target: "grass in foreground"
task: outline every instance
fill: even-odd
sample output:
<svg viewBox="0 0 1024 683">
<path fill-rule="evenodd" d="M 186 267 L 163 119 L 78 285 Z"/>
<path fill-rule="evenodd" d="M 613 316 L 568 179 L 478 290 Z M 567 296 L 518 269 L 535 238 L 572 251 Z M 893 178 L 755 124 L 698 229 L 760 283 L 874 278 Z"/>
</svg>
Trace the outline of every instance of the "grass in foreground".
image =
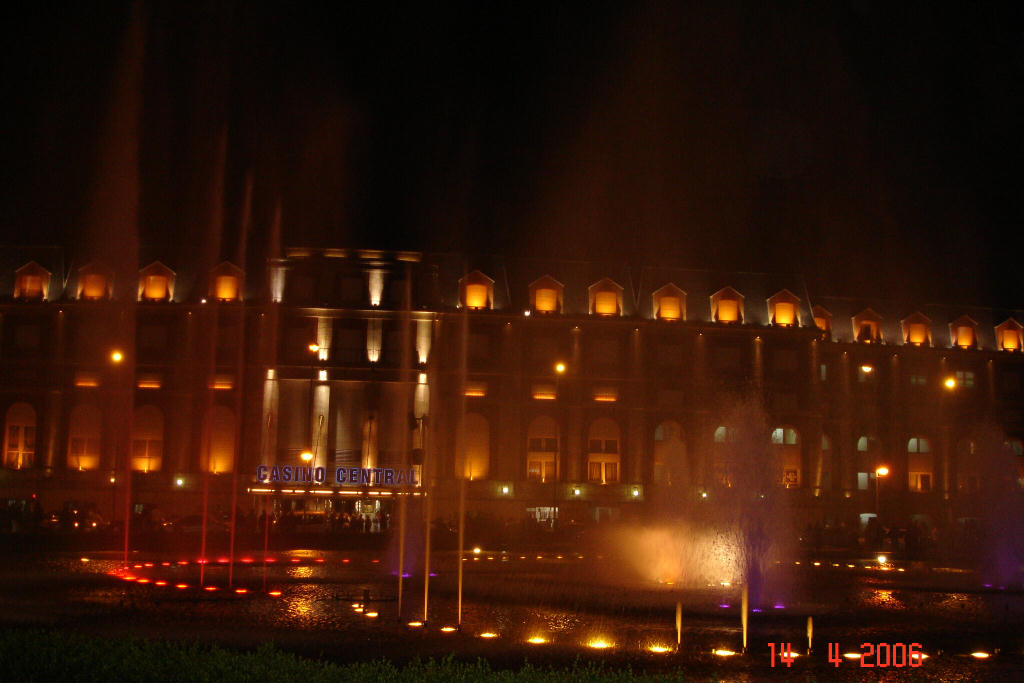
<svg viewBox="0 0 1024 683">
<path fill-rule="evenodd" d="M 267 644 L 252 652 L 233 651 L 214 644 L 190 643 L 135 638 L 109 639 L 38 629 L 0 630 L 0 670 L 4 681 L 59 681 L 63 683 L 121 683 L 138 681 L 231 683 L 237 681 L 266 683 L 287 682 L 315 683 L 324 682 L 441 683 L 481 681 L 497 681 L 503 683 L 624 683 L 635 681 L 658 683 L 681 680 L 679 674 L 644 674 L 627 669 L 614 669 L 591 663 L 578 663 L 570 667 L 537 667 L 527 663 L 515 670 L 494 669 L 484 660 L 468 663 L 451 659 L 416 661 L 400 667 L 386 660 L 360 663 L 338 664 L 302 658 Z"/>
</svg>

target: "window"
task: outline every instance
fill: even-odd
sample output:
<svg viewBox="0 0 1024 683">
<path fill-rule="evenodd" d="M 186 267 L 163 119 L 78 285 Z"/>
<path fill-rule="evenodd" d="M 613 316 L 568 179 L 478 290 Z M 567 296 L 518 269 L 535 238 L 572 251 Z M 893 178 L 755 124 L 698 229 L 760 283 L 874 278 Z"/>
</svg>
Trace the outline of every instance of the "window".
<svg viewBox="0 0 1024 683">
<path fill-rule="evenodd" d="M 719 301 L 717 312 L 717 322 L 731 323 L 739 321 L 739 310 L 738 301 L 727 299 Z"/>
<path fill-rule="evenodd" d="M 530 299 L 532 308 L 535 312 L 543 314 L 555 314 L 561 312 L 563 285 L 549 275 L 545 275 L 530 284 Z"/>
<path fill-rule="evenodd" d="M 881 332 L 881 317 L 871 309 L 869 308 L 854 316 L 852 320 L 854 338 L 856 342 L 865 343 L 879 343 L 882 341 Z"/>
<path fill-rule="evenodd" d="M 591 425 L 588 438 L 588 478 L 591 482 L 603 484 L 615 483 L 619 481 L 619 466 L 620 462 L 619 445 L 620 438 L 618 425 L 612 420 L 608 418 L 600 418 Z"/>
<path fill-rule="evenodd" d="M 907 453 L 931 453 L 931 448 L 930 442 L 928 439 L 921 437 L 915 437 L 908 440 Z"/>
<path fill-rule="evenodd" d="M 594 312 L 599 315 L 606 315 L 611 316 L 617 314 L 618 311 L 616 294 L 614 292 L 603 291 L 595 293 Z"/>
<path fill-rule="evenodd" d="M 997 349 L 1005 351 L 1020 351 L 1022 347 L 1022 327 L 1015 319 L 1011 318 L 1005 321 L 995 328 Z"/>
<path fill-rule="evenodd" d="M 830 339 L 832 330 L 832 314 L 824 308 L 816 305 L 811 308 L 815 326 L 824 333 L 825 339 Z"/>
<path fill-rule="evenodd" d="M 220 275 L 215 278 L 214 285 L 215 298 L 219 301 L 234 301 L 238 299 L 239 286 L 237 277 L 230 275 Z"/>
<path fill-rule="evenodd" d="M 819 376 L 821 382 L 826 382 L 828 377 L 828 364 L 822 363 L 819 367 Z"/>
<path fill-rule="evenodd" d="M 19 402 L 11 405 L 8 409 L 6 415 L 4 437 L 4 466 L 13 469 L 25 469 L 33 466 L 36 447 L 36 412 L 30 404 L 23 402 Z"/>
<path fill-rule="evenodd" d="M 743 296 L 737 291 L 731 287 L 726 287 L 710 296 L 712 317 L 713 321 L 723 323 L 743 323 Z"/>
<path fill-rule="evenodd" d="M 794 488 L 799 486 L 801 482 L 802 461 L 799 434 L 795 429 L 788 427 L 778 427 L 772 431 L 770 439 L 771 445 L 776 457 L 776 461 L 783 474 L 781 485 L 787 488 Z"/>
<path fill-rule="evenodd" d="M 134 471 L 150 472 L 160 470 L 162 465 L 163 437 L 163 416 L 159 409 L 151 405 L 142 407 L 136 410 L 132 424 L 131 447 L 131 466 Z"/>
<path fill-rule="evenodd" d="M 41 300 L 47 297 L 51 274 L 35 262 L 30 262 L 16 271 L 13 295 L 15 299 L 28 300 Z"/>
<path fill-rule="evenodd" d="M 146 301 L 164 301 L 169 299 L 169 289 L 168 278 L 164 275 L 153 274 L 144 276 L 143 281 L 143 286 L 142 299 Z"/>
<path fill-rule="evenodd" d="M 917 374 L 911 374 L 909 378 L 911 386 L 925 386 L 927 383 L 927 378 L 925 375 Z"/>
<path fill-rule="evenodd" d="M 908 465 L 908 487 L 910 491 L 922 493 L 931 491 L 934 468 L 934 458 L 930 441 L 926 437 L 911 437 L 907 443 Z"/>
<path fill-rule="evenodd" d="M 107 297 L 107 291 L 108 285 L 106 276 L 100 273 L 88 273 L 84 275 L 81 290 L 81 297 L 87 300 L 99 300 Z"/>
<path fill-rule="evenodd" d="M 214 405 L 210 418 L 210 438 L 209 453 L 201 458 L 200 469 L 214 474 L 230 472 L 233 470 L 235 455 L 235 420 L 233 411 L 228 407 L 220 405 Z"/>
<path fill-rule="evenodd" d="M 902 324 L 905 343 L 916 346 L 931 346 L 931 335 L 930 331 L 932 322 L 929 318 L 918 312 L 912 314 L 903 320 Z"/>
<path fill-rule="evenodd" d="M 667 284 L 655 291 L 652 295 L 653 312 L 656 319 L 670 321 L 681 320 L 685 318 L 685 293 L 673 284 Z"/>
<path fill-rule="evenodd" d="M 528 430 L 528 444 L 526 462 L 528 479 L 544 482 L 556 481 L 556 456 L 558 449 L 558 427 L 554 419 L 547 416 L 538 416 L 530 424 Z"/>
<path fill-rule="evenodd" d="M 79 404 L 72 409 L 69 421 L 69 438 L 67 460 L 67 468 L 81 471 L 98 469 L 100 460 L 102 416 L 98 408 L 92 404 Z"/>
<path fill-rule="evenodd" d="M 794 445 L 799 443 L 797 433 L 794 429 L 788 428 L 775 428 L 771 435 L 771 443 L 775 445 Z"/>
<path fill-rule="evenodd" d="M 957 386 L 968 388 L 975 388 L 975 373 L 972 371 L 956 371 L 955 375 Z"/>
<path fill-rule="evenodd" d="M 538 288 L 535 293 L 535 311 L 542 313 L 553 313 L 558 311 L 558 294 L 556 290 L 549 288 Z"/>
<path fill-rule="evenodd" d="M 463 463 L 457 464 L 457 470 L 459 475 L 470 480 L 485 479 L 489 476 L 490 454 L 490 439 L 489 424 L 486 418 L 482 415 L 474 413 L 467 413 L 464 420 L 465 444 L 465 454 Z"/>
<path fill-rule="evenodd" d="M 460 280 L 461 304 L 472 310 L 492 309 L 493 305 L 493 280 L 478 270 L 474 270 Z M 400 281 L 403 288 L 403 298 L 404 296 L 404 281 Z"/>
<path fill-rule="evenodd" d="M 685 483 L 689 476 L 688 466 L 686 458 L 686 446 L 682 436 L 682 430 L 679 424 L 673 421 L 666 421 L 656 427 L 654 433 L 653 464 L 653 479 L 656 484 L 672 485 Z"/>
<path fill-rule="evenodd" d="M 911 491 L 924 493 L 931 491 L 931 473 L 915 472 L 910 472 L 909 487 Z"/>
<path fill-rule="evenodd" d="M 798 308 L 801 300 L 791 292 L 787 290 L 782 290 L 768 299 L 769 316 L 772 324 L 784 327 L 799 325 Z"/>
<path fill-rule="evenodd" d="M 952 346 L 963 349 L 977 348 L 977 322 L 965 315 L 950 323 L 949 326 Z"/>
</svg>

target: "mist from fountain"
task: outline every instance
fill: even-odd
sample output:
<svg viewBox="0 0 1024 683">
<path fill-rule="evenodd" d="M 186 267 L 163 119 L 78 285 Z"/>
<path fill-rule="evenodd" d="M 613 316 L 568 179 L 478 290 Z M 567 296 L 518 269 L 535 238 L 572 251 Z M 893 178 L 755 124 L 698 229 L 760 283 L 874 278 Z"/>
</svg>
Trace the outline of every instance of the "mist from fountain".
<svg viewBox="0 0 1024 683">
<path fill-rule="evenodd" d="M 766 586 L 769 566 L 788 551 L 793 538 L 788 505 L 781 485 L 781 465 L 770 447 L 770 433 L 763 408 L 757 398 L 741 397 L 734 400 L 724 420 L 728 435 L 724 443 L 715 443 L 714 461 L 704 472 L 705 489 L 679 487 L 688 493 L 680 495 L 678 490 L 654 503 L 656 518 L 643 524 L 614 529 L 608 534 L 606 547 L 617 555 L 639 580 L 689 587 L 744 584 L 748 586 L 751 605 L 763 605 L 769 598 L 780 599 L 787 591 L 785 585 Z"/>
</svg>

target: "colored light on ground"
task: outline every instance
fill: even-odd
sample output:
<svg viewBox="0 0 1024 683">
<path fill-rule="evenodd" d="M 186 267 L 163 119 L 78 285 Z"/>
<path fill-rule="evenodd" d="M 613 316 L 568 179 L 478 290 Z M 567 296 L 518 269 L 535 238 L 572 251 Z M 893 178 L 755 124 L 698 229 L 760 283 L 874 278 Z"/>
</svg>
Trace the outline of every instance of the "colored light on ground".
<svg viewBox="0 0 1024 683">
<path fill-rule="evenodd" d="M 365 612 L 365 616 L 369 618 L 375 618 L 379 616 L 379 612 Z"/>
<path fill-rule="evenodd" d="M 814 563 L 813 561 L 813 566 L 817 566 L 815 567 L 821 566 L 821 562 L 815 561 Z"/>
<path fill-rule="evenodd" d="M 159 586 L 166 586 L 167 582 L 162 580 L 154 581 L 154 585 Z"/>
<path fill-rule="evenodd" d="M 161 562 L 161 566 L 165 567 L 169 567 L 170 566 L 170 562 Z"/>
<path fill-rule="evenodd" d="M 251 563 L 254 561 L 253 558 L 249 557 L 245 557 L 241 558 L 241 563 Z"/>
<path fill-rule="evenodd" d="M 844 653 L 843 657 L 849 659 L 860 659 L 862 655 L 860 654 L 862 653 Z"/>
<path fill-rule="evenodd" d="M 923 660 L 929 658 L 929 655 L 922 653 L 914 653 L 910 656 L 914 659 L 919 659 Z"/>
<path fill-rule="evenodd" d="M 753 608 L 751 611 L 754 613 L 760 613 L 763 611 L 759 608 Z"/>
<path fill-rule="evenodd" d="M 219 558 L 218 558 L 217 562 L 222 564 L 226 564 L 230 562 L 229 558 L 223 557 Z"/>
<path fill-rule="evenodd" d="M 276 558 L 272 557 L 268 557 L 264 558 L 264 563 L 273 563 L 277 561 Z"/>
<path fill-rule="evenodd" d="M 144 563 L 144 566 L 148 568 L 151 568 L 155 565 L 151 562 L 146 562 L 148 563 Z"/>
<path fill-rule="evenodd" d="M 248 593 L 248 589 L 244 588 L 236 588 L 234 592 L 237 594 L 244 594 Z"/>
<path fill-rule="evenodd" d="M 492 632 L 484 632 L 479 634 L 479 637 L 482 638 L 488 639 L 497 638 L 499 634 Z"/>
<path fill-rule="evenodd" d="M 183 561 L 179 561 L 176 563 L 180 566 L 184 566 L 189 564 L 190 563 L 186 560 L 181 560 Z"/>
<path fill-rule="evenodd" d="M 527 644 L 528 643 L 536 645 L 549 643 L 547 639 L 541 636 L 534 636 L 526 640 Z"/>
<path fill-rule="evenodd" d="M 603 638 L 599 637 L 598 638 L 594 638 L 586 642 L 586 646 L 595 649 L 607 649 L 613 647 L 613 643 Z"/>
<path fill-rule="evenodd" d="M 269 590 L 268 595 L 275 597 L 278 597 L 282 595 L 282 592 L 278 590 L 274 590 L 276 591 L 270 591 Z"/>
<path fill-rule="evenodd" d="M 879 565 L 884 565 L 887 563 L 888 559 L 886 555 L 882 554 L 881 554 L 877 556 L 877 561 Z"/>
<path fill-rule="evenodd" d="M 436 577 L 439 575 L 435 572 L 430 572 L 429 575 L 431 577 Z"/>
<path fill-rule="evenodd" d="M 472 552 L 475 554 L 480 554 L 481 552 L 481 548 L 479 547 L 474 547 Z"/>
<path fill-rule="evenodd" d="M 847 564 L 847 567 L 850 568 L 855 568 L 855 565 L 853 564 Z"/>
<path fill-rule="evenodd" d="M 720 608 L 725 609 L 730 608 L 731 606 L 730 604 L 726 604 L 724 603 L 719 605 Z"/>
<path fill-rule="evenodd" d="M 145 584 L 150 582 L 150 579 L 146 578 L 139 578 L 138 577 L 137 582 L 141 584 Z"/>
<path fill-rule="evenodd" d="M 410 621 L 412 622 L 408 622 L 407 626 L 414 628 L 418 628 L 423 626 L 423 622 L 419 621 Z"/>
<path fill-rule="evenodd" d="M 343 558 L 342 561 L 342 563 L 349 563 L 350 561 L 350 559 L 348 558 Z"/>
<path fill-rule="evenodd" d="M 456 628 L 451 626 L 445 626 L 440 629 L 440 631 L 446 633 L 450 633 L 456 631 Z"/>
<path fill-rule="evenodd" d="M 724 649 L 716 649 L 711 652 L 717 656 L 726 657 L 733 656 L 737 654 L 735 651 Z"/>
<path fill-rule="evenodd" d="M 204 558 L 201 558 L 197 560 L 198 565 L 199 564 L 204 564 L 208 563 L 208 559 Z"/>
<path fill-rule="evenodd" d="M 973 652 L 972 651 L 971 656 L 977 659 L 986 659 L 991 656 L 989 653 L 981 651 Z"/>
<path fill-rule="evenodd" d="M 142 565 L 140 564 L 135 564 L 134 566 L 133 564 L 133 568 L 138 569 L 142 568 Z"/>
<path fill-rule="evenodd" d="M 371 562 L 375 564 L 379 564 L 380 562 L 380 560 L 378 559 L 373 559 Z"/>
<path fill-rule="evenodd" d="M 293 563 L 298 563 L 301 561 L 300 558 L 294 558 L 294 557 L 289 560 Z"/>
<path fill-rule="evenodd" d="M 354 608 L 354 612 L 358 613 L 362 613 L 364 612 L 364 608 L 360 606 L 361 607 L 356 607 Z"/>
<path fill-rule="evenodd" d="M 782 604 L 776 604 L 772 606 L 775 609 L 785 609 L 785 606 Z"/>
<path fill-rule="evenodd" d="M 206 586 L 203 588 L 207 591 L 215 591 L 219 589 L 215 586 Z"/>
<path fill-rule="evenodd" d="M 178 589 L 184 589 L 188 588 L 188 584 L 180 583 L 175 586 Z"/>
<path fill-rule="evenodd" d="M 85 557 L 80 558 L 80 560 L 81 562 L 86 563 L 90 561 L 89 558 Z"/>
<path fill-rule="evenodd" d="M 325 562 L 324 558 L 316 558 L 315 561 L 317 563 L 323 563 Z"/>
<path fill-rule="evenodd" d="M 649 652 L 656 653 L 663 653 L 670 652 L 672 648 L 662 645 L 651 645 L 647 648 Z"/>
</svg>

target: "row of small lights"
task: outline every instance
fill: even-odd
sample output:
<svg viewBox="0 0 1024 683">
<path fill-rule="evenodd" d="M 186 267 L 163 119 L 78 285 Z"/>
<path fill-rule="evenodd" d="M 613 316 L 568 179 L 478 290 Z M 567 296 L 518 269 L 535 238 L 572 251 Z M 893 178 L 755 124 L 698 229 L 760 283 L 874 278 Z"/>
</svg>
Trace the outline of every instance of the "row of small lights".
<svg viewBox="0 0 1024 683">
<path fill-rule="evenodd" d="M 148 578 L 113 571 L 109 574 L 128 582 L 133 582 L 144 585 L 149 584 L 158 587 L 165 587 L 171 585 L 167 580 L 152 580 Z M 615 643 L 603 637 L 594 637 L 583 644 L 591 649 L 609 649 L 615 647 Z M 379 611 L 366 611 L 362 603 L 352 603 L 352 609 L 370 619 L 379 618 Z M 656 643 L 644 647 L 647 651 L 658 654 L 671 652 L 675 649 Z M 540 635 L 533 635 L 524 642 L 533 645 L 541 645 L 550 643 L 549 639 Z M 720 648 L 712 650 L 712 654 L 722 657 L 730 657 L 741 653 Z M 977 651 L 969 654 L 976 659 L 988 659 L 993 655 L 983 651 Z M 500 637 L 498 633 L 485 631 L 476 635 L 483 639 L 492 639 Z M 426 624 L 421 621 L 409 621 L 406 625 L 411 628 L 422 628 Z M 249 588 L 239 587 L 232 590 L 235 594 L 242 595 L 250 593 Z M 154 568 L 154 562 L 132 565 L 136 569 Z M 846 653 L 842 656 L 848 659 L 860 659 L 863 653 Z M 206 585 L 201 588 L 208 592 L 215 592 L 221 589 L 216 585 Z M 443 626 L 439 630 L 444 633 L 451 633 L 459 630 L 452 626 Z M 282 590 L 272 590 L 265 593 L 271 597 L 282 597 Z M 186 583 L 175 583 L 174 588 L 181 590 L 190 589 L 190 585 Z M 914 653 L 915 658 L 927 659 L 930 655 Z M 884 564 L 885 556 L 879 556 L 879 564 Z M 170 562 L 163 562 L 160 566 L 170 566 Z M 83 562 L 89 562 L 89 558 L 81 558 Z M 322 562 L 323 558 L 317 558 L 317 562 Z M 293 563 L 300 558 L 292 558 Z M 799 657 L 794 652 L 792 657 Z"/>
</svg>

